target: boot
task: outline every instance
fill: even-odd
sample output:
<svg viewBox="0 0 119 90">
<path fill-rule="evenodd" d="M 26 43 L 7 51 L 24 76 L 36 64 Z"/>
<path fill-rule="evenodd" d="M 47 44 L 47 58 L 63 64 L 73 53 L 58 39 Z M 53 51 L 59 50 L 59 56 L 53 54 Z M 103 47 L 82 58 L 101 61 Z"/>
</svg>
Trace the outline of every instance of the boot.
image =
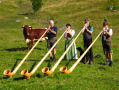
<svg viewBox="0 0 119 90">
<path fill-rule="evenodd" d="M 85 63 L 88 64 L 89 64 L 89 60 Z"/>
<path fill-rule="evenodd" d="M 53 60 L 51 56 L 50 58 L 50 62 L 54 61 Z"/>
<path fill-rule="evenodd" d="M 86 64 L 86 60 L 84 60 L 83 63 Z"/>
<path fill-rule="evenodd" d="M 110 61 L 109 66 L 112 67 L 112 61 Z"/>
<path fill-rule="evenodd" d="M 93 63 L 93 61 L 89 61 L 89 64 L 92 65 Z"/>
<path fill-rule="evenodd" d="M 55 57 L 54 55 L 53 60 L 55 63 Z"/>
</svg>

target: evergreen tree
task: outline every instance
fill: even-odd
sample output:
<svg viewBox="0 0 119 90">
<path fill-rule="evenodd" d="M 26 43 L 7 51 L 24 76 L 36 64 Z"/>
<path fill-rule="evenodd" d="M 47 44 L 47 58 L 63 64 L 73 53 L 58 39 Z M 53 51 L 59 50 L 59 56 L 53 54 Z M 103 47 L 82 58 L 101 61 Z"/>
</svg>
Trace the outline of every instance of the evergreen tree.
<svg viewBox="0 0 119 90">
<path fill-rule="evenodd" d="M 32 8 L 34 11 L 34 13 L 38 11 L 42 6 L 43 5 L 42 0 L 30 0 L 32 3 Z"/>
</svg>

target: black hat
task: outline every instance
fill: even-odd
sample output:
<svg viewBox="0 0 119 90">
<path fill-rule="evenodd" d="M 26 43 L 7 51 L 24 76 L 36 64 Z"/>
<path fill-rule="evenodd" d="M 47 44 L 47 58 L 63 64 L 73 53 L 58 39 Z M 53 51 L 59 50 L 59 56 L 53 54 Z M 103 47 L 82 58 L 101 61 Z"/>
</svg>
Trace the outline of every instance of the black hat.
<svg viewBox="0 0 119 90">
<path fill-rule="evenodd" d="M 70 26 L 70 27 L 72 26 L 68 23 L 67 25 L 66 23 L 66 26 Z"/>
<path fill-rule="evenodd" d="M 109 25 L 108 24 L 108 23 L 106 19 L 104 19 L 103 26 Z"/>
</svg>

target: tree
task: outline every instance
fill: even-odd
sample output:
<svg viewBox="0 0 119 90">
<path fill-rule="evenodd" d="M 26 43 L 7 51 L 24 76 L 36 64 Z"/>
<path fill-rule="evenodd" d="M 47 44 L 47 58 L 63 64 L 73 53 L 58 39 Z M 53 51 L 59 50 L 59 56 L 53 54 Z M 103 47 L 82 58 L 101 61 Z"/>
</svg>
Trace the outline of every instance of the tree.
<svg viewBox="0 0 119 90">
<path fill-rule="evenodd" d="M 32 3 L 32 8 L 34 11 L 34 13 L 38 11 L 42 6 L 43 5 L 42 0 L 30 0 Z"/>
</svg>

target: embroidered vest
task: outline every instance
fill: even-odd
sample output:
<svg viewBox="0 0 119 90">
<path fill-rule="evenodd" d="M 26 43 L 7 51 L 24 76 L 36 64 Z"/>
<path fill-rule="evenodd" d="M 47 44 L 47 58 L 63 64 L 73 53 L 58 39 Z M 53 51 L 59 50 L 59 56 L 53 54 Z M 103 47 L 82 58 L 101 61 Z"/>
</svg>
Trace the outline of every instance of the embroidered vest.
<svg viewBox="0 0 119 90">
<path fill-rule="evenodd" d="M 111 36 L 108 35 L 104 33 L 102 33 L 102 42 L 111 42 Z M 107 32 L 110 32 L 110 29 L 108 29 Z M 105 38 L 106 36 L 106 40 Z M 104 41 L 104 39 L 105 39 L 105 40 Z"/>
</svg>

